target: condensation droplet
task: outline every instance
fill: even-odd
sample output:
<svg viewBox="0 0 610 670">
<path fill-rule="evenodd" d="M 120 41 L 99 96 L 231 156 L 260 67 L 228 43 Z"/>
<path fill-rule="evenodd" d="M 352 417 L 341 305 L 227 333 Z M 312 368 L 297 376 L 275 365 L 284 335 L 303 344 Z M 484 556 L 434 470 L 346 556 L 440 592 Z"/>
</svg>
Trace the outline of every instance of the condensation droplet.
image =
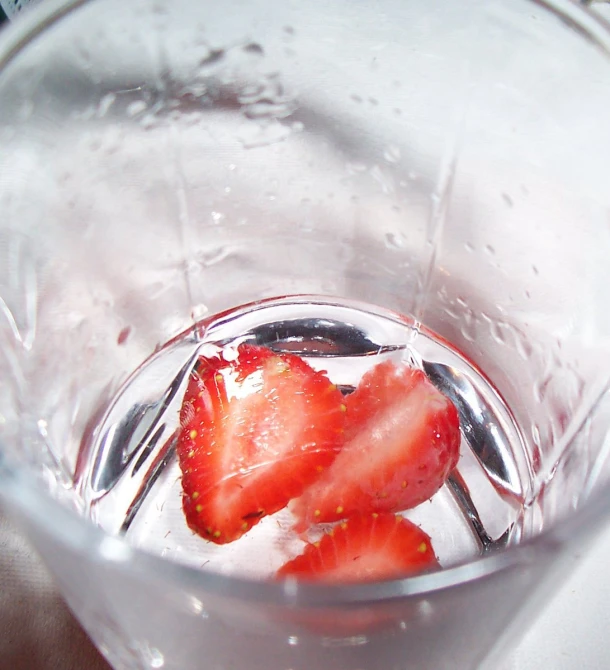
<svg viewBox="0 0 610 670">
<path fill-rule="evenodd" d="M 468 252 L 474 252 L 474 246 L 469 242 L 465 242 L 464 245 L 465 250 Z"/>
<path fill-rule="evenodd" d="M 490 245 L 486 245 L 485 247 L 485 251 L 490 255 L 495 255 L 495 249 L 494 247 Z"/>
<path fill-rule="evenodd" d="M 537 277 L 539 274 L 539 270 L 536 265 L 532 265 L 532 271 Z"/>
<path fill-rule="evenodd" d="M 217 65 L 224 60 L 226 54 L 223 49 L 211 49 L 208 54 L 199 61 L 199 66 L 200 70 L 204 70 L 208 69 Z"/>
<path fill-rule="evenodd" d="M 304 125 L 301 121 L 296 121 L 291 124 L 291 130 L 294 132 L 302 132 L 304 129 Z"/>
<path fill-rule="evenodd" d="M 529 360 L 533 353 L 533 348 L 527 337 L 519 331 L 515 330 L 515 348 L 519 355 L 525 360 Z"/>
<path fill-rule="evenodd" d="M 116 95 L 113 93 L 108 93 L 101 98 L 98 104 L 97 111 L 97 116 L 102 119 L 108 112 L 116 100 Z"/>
<path fill-rule="evenodd" d="M 132 330 L 130 326 L 125 326 L 120 332 L 117 339 L 117 343 L 119 346 L 125 344 L 128 339 L 130 335 Z"/>
<path fill-rule="evenodd" d="M 251 122 L 242 126 L 238 133 L 238 139 L 247 150 L 270 145 L 279 142 L 284 141 L 291 133 L 290 127 L 280 123 L 276 118 L 259 123 Z"/>
<path fill-rule="evenodd" d="M 22 121 L 27 121 L 32 115 L 34 111 L 34 103 L 29 99 L 25 99 L 21 104 L 17 116 Z"/>
<path fill-rule="evenodd" d="M 264 56 L 264 49 L 260 44 L 253 42 L 243 45 L 242 49 L 244 53 L 260 56 Z"/>
<path fill-rule="evenodd" d="M 387 247 L 393 249 L 404 249 L 404 239 L 402 235 L 392 232 L 388 232 L 385 236 L 385 242 Z"/>
<path fill-rule="evenodd" d="M 357 174 L 362 173 L 367 171 L 367 165 L 361 162 L 348 162 L 346 165 L 346 171 L 350 174 Z"/>
<path fill-rule="evenodd" d="M 287 34 L 289 35 L 293 35 L 295 34 L 295 30 L 292 26 L 288 25 L 283 27 L 283 31 Z"/>
<path fill-rule="evenodd" d="M 490 322 L 490 331 L 491 335 L 495 342 L 502 345 L 506 344 L 503 328 L 504 324 L 501 323 L 492 319 Z"/>
<path fill-rule="evenodd" d="M 385 148 L 383 155 L 384 159 L 389 163 L 398 163 L 401 157 L 401 153 L 400 148 L 394 145 L 392 145 Z"/>
<path fill-rule="evenodd" d="M 130 103 L 127 107 L 126 112 L 128 117 L 133 117 L 144 112 L 147 108 L 147 104 L 142 100 L 138 100 Z"/>
<path fill-rule="evenodd" d="M 287 639 L 288 644 L 291 646 L 297 646 L 299 643 L 299 638 L 296 636 L 289 636 Z"/>
<path fill-rule="evenodd" d="M 144 644 L 140 649 L 142 659 L 147 666 L 154 669 L 162 668 L 165 664 L 165 660 L 163 654 L 155 647 L 151 647 L 147 645 L 149 644 Z"/>
<path fill-rule="evenodd" d="M 356 103 L 361 103 L 363 102 L 363 98 L 359 95 L 357 94 L 353 94 L 349 96 L 351 100 Z"/>
<path fill-rule="evenodd" d="M 197 322 L 201 320 L 208 314 L 209 310 L 207 306 L 203 303 L 199 303 L 192 308 L 191 313 L 192 319 Z"/>
<path fill-rule="evenodd" d="M 512 208 L 514 205 L 513 201 L 509 194 L 505 193 L 502 193 L 502 198 L 507 206 L 507 207 Z"/>
<path fill-rule="evenodd" d="M 532 439 L 534 444 L 538 446 L 542 445 L 541 444 L 540 435 L 540 431 L 538 425 L 534 424 L 531 429 Z"/>
<path fill-rule="evenodd" d="M 140 118 L 140 126 L 145 130 L 150 130 L 156 127 L 158 123 L 158 118 L 154 114 L 148 113 L 146 115 Z"/>
</svg>

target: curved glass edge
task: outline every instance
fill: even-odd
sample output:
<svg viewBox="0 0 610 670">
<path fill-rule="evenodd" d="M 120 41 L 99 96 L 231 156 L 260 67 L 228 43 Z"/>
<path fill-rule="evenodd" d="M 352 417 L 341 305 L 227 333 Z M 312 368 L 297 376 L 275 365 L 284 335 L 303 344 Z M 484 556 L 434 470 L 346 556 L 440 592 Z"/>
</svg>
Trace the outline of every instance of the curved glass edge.
<svg viewBox="0 0 610 670">
<path fill-rule="evenodd" d="M 0 502 L 15 510 L 43 533 L 50 534 L 63 545 L 94 560 L 120 564 L 123 572 L 139 580 L 149 573 L 187 588 L 191 586 L 219 595 L 257 602 L 295 607 L 316 607 L 371 603 L 427 595 L 495 575 L 503 571 L 533 562 L 540 553 L 553 552 L 568 541 L 580 540 L 604 524 L 610 506 L 610 491 L 601 491 L 570 517 L 536 537 L 509 549 L 433 573 L 380 583 L 338 586 L 319 586 L 288 581 L 280 583 L 263 582 L 206 572 L 168 561 L 130 546 L 123 538 L 112 536 L 70 511 L 38 489 L 34 481 L 23 471 L 11 468 L 2 457 L 3 450 L 0 443 Z M 26 46 L 48 27 L 91 0 L 45 0 L 17 22 L 3 28 L 0 43 L 0 72 Z M 610 23 L 583 4 L 577 4 L 570 0 L 526 0 L 547 10 L 593 45 L 610 55 Z"/>
<path fill-rule="evenodd" d="M 150 574 L 163 581 L 177 583 L 183 588 L 203 589 L 209 594 L 266 604 L 294 607 L 333 607 L 358 604 L 371 604 L 424 596 L 492 576 L 509 569 L 533 563 L 541 553 L 555 553 L 568 538 L 572 541 L 587 533 L 591 525 L 582 523 L 582 514 L 561 525 L 561 537 L 552 532 L 541 535 L 510 550 L 488 555 L 465 564 L 430 573 L 397 580 L 367 584 L 331 586 L 299 583 L 295 581 L 269 582 L 234 577 L 205 571 L 169 561 L 131 546 L 122 537 L 112 536 L 33 487 L 31 479 L 22 470 L 10 468 L 2 458 L 0 444 L 0 504 L 4 503 L 8 512 L 15 511 L 17 519 L 23 516 L 43 540 L 46 533 L 63 546 L 93 562 L 113 564 L 125 574 L 141 582 Z M 608 495 L 604 497 L 593 516 L 601 520 L 603 510 L 608 510 Z"/>
</svg>

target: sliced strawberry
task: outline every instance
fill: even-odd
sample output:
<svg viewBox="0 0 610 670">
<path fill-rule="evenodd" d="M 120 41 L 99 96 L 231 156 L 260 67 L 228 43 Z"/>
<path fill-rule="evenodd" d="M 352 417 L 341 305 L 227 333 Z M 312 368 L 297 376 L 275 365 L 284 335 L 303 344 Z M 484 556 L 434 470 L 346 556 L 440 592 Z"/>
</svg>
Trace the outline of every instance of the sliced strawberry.
<svg viewBox="0 0 610 670">
<path fill-rule="evenodd" d="M 190 378 L 180 414 L 182 428 L 178 437 L 177 451 L 182 472 L 183 506 L 189 528 L 218 544 L 230 542 L 241 536 L 263 517 L 284 508 L 291 499 L 300 495 L 333 461 L 344 440 L 345 408 L 343 396 L 323 373 L 316 371 L 295 355 L 274 353 L 266 348 L 243 344 L 238 347 L 236 360 L 228 361 L 223 358 L 200 358 Z"/>
<path fill-rule="evenodd" d="M 308 544 L 302 554 L 281 567 L 277 574 L 278 579 L 292 576 L 308 580 L 338 583 L 372 581 L 399 578 L 439 567 L 429 536 L 413 523 L 399 516 L 373 513 L 364 515 L 356 515 L 341 523 L 323 537 L 319 543 Z"/>
<path fill-rule="evenodd" d="M 459 459 L 460 437 L 458 412 L 452 402 L 437 390 L 422 371 L 387 361 L 366 372 L 355 392 L 346 398 L 347 413 L 346 440 L 344 447 L 331 466 L 292 506 L 298 521 L 297 528 L 304 529 L 313 523 L 335 521 L 356 513 L 393 512 L 411 508 L 430 498 L 443 484 Z"/>
</svg>

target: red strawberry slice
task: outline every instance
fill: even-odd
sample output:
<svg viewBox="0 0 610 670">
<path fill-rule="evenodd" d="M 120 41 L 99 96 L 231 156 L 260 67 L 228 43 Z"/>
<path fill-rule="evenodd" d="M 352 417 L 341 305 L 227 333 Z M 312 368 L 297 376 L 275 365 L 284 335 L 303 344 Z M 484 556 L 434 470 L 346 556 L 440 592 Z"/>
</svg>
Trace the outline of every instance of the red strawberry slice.
<svg viewBox="0 0 610 670">
<path fill-rule="evenodd" d="M 413 523 L 399 516 L 373 513 L 365 515 L 357 515 L 339 524 L 322 538 L 319 543 L 308 544 L 302 554 L 281 567 L 277 573 L 278 579 L 293 576 L 301 579 L 336 583 L 373 581 L 403 577 L 439 567 L 429 536 Z"/>
<path fill-rule="evenodd" d="M 262 347 L 243 344 L 238 347 L 236 360 L 228 361 L 223 358 L 201 358 L 191 375 L 180 414 L 182 428 L 176 446 L 182 474 L 183 507 L 189 527 L 200 535 L 219 544 L 235 541 L 266 515 L 272 514 L 286 506 L 290 499 L 300 495 L 333 461 L 344 440 L 345 408 L 343 396 L 322 372 L 317 372 L 301 359 L 291 354 L 278 354 Z"/>
<path fill-rule="evenodd" d="M 346 398 L 347 418 L 344 447 L 329 469 L 292 505 L 298 520 L 297 528 L 304 529 L 313 523 L 335 521 L 356 513 L 393 512 L 411 508 L 430 498 L 443 484 L 459 459 L 460 437 L 458 412 L 452 402 L 438 391 L 421 370 L 386 361 L 367 371 L 355 392 Z"/>
</svg>

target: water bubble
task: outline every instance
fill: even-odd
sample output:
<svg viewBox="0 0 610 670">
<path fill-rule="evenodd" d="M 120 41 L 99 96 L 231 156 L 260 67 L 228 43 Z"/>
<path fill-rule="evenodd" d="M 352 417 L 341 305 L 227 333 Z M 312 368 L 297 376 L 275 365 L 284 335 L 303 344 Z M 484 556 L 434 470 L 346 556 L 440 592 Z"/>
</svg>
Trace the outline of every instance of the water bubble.
<svg viewBox="0 0 610 670">
<path fill-rule="evenodd" d="M 288 644 L 291 646 L 297 646 L 299 643 L 299 638 L 296 636 L 289 636 L 287 639 Z"/>
<path fill-rule="evenodd" d="M 214 224 L 218 224 L 222 223 L 222 222 L 225 217 L 226 216 L 222 213 L 217 211 L 212 211 L 211 213 L 211 217 Z"/>
<path fill-rule="evenodd" d="M 391 146 L 386 147 L 383 153 L 384 159 L 389 163 L 399 163 L 401 156 L 401 151 L 399 147 L 394 145 L 389 145 Z"/>
<path fill-rule="evenodd" d="M 291 130 L 294 132 L 302 132 L 304 129 L 304 125 L 301 121 L 296 121 L 291 124 Z"/>
</svg>

